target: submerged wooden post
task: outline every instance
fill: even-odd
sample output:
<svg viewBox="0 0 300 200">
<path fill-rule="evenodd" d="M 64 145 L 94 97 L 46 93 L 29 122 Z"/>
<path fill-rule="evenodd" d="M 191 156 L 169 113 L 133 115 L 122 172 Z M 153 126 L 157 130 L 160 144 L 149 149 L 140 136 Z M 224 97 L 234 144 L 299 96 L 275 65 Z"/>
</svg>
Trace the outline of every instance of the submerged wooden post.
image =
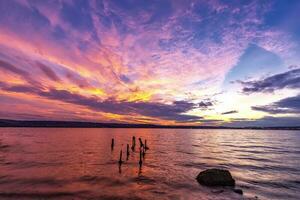
<svg viewBox="0 0 300 200">
<path fill-rule="evenodd" d="M 114 146 L 114 138 L 112 138 L 111 145 L 111 150 L 113 150 Z"/>
<path fill-rule="evenodd" d="M 134 135 L 132 138 L 132 147 L 131 148 L 133 152 L 135 150 L 136 140 L 136 139 Z"/>
<path fill-rule="evenodd" d="M 147 140 L 145 140 L 145 151 L 149 149 L 149 147 L 147 145 Z"/>
<path fill-rule="evenodd" d="M 143 146 L 142 149 L 142 154 L 144 160 L 145 157 L 145 146 Z"/>
<path fill-rule="evenodd" d="M 141 149 L 144 145 L 141 138 L 139 138 L 140 146 Z"/>
<path fill-rule="evenodd" d="M 122 173 L 121 164 L 119 164 L 119 173 L 121 174 Z"/>
<path fill-rule="evenodd" d="M 140 158 L 139 156 L 140 160 L 139 158 L 139 164 L 141 168 L 142 164 L 142 149 L 140 147 Z"/>
<path fill-rule="evenodd" d="M 120 165 L 121 165 L 123 161 L 122 160 L 122 148 L 120 151 L 119 164 Z"/>
<path fill-rule="evenodd" d="M 129 156 L 130 155 L 129 148 L 129 144 L 127 144 L 127 161 Z"/>
</svg>

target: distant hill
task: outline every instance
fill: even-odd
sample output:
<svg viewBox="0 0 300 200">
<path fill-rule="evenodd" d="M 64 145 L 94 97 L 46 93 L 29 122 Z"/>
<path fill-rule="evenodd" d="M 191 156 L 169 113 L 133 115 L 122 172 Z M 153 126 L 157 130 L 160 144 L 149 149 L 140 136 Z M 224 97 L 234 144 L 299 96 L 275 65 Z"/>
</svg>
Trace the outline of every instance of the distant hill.
<svg viewBox="0 0 300 200">
<path fill-rule="evenodd" d="M 158 128 L 181 129 L 257 129 L 280 130 L 300 130 L 300 126 L 292 127 L 237 127 L 215 126 L 197 126 L 175 125 L 165 125 L 143 124 L 134 124 L 112 123 L 101 123 L 89 122 L 67 121 L 26 121 L 14 120 L 0 119 L 0 127 L 47 127 L 52 128 L 50 127 L 56 128 L 54 127 L 69 128 Z"/>
</svg>

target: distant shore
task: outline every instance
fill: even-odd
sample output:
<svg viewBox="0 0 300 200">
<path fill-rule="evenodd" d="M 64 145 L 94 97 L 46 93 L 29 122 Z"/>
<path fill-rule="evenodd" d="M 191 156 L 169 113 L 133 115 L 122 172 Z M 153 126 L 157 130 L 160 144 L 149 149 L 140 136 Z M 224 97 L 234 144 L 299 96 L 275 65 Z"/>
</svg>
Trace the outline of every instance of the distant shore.
<svg viewBox="0 0 300 200">
<path fill-rule="evenodd" d="M 62 128 L 149 128 L 172 129 L 244 129 L 267 130 L 300 130 L 300 126 L 288 127 L 240 127 L 218 126 L 198 126 L 178 125 L 166 125 L 144 124 L 134 124 L 112 123 L 102 123 L 90 122 L 68 121 L 34 121 L 32 120 L 28 121 L 14 120 L 0 119 L 0 127 L 31 127 Z"/>
</svg>

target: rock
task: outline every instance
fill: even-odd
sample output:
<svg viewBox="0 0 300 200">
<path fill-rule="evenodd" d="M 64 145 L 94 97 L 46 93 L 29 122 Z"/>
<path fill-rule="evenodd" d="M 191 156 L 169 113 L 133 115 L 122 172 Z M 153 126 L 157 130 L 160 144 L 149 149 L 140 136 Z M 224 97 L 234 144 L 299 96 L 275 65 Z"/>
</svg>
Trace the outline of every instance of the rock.
<svg viewBox="0 0 300 200">
<path fill-rule="evenodd" d="M 235 181 L 228 170 L 218 169 L 207 169 L 207 170 L 200 172 L 196 178 L 199 183 L 206 186 L 235 186 Z"/>
<path fill-rule="evenodd" d="M 243 193 L 242 189 L 233 189 L 234 192 L 239 194 L 243 195 Z"/>
</svg>

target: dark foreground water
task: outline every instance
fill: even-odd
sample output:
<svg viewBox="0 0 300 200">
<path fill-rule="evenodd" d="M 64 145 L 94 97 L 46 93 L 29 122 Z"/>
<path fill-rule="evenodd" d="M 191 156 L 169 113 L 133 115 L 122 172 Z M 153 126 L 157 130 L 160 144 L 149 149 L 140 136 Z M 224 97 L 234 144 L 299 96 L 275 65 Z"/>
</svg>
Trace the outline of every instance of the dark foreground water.
<svg viewBox="0 0 300 200">
<path fill-rule="evenodd" d="M 300 131 L 222 130 L 186 130 L 164 129 L 83 129 L 37 128 L 0 128 L 0 199 L 250 199 L 279 199 L 300 199 Z M 195 178 L 200 171 L 211 167 L 219 167 L 229 169 L 237 182 L 237 188 L 241 188 L 244 192 L 244 196 L 234 193 L 230 188 L 209 188 L 199 185 Z M 143 167 L 139 170 L 138 161 L 139 157 L 138 153 L 131 153 L 128 160 L 119 168 L 117 162 L 120 148 L 126 149 L 126 143 L 131 143 L 131 138 L 134 134 L 137 137 L 147 138 L 150 149 L 146 154 Z M 112 136 L 116 141 L 115 149 L 111 152 L 110 145 Z"/>
</svg>

